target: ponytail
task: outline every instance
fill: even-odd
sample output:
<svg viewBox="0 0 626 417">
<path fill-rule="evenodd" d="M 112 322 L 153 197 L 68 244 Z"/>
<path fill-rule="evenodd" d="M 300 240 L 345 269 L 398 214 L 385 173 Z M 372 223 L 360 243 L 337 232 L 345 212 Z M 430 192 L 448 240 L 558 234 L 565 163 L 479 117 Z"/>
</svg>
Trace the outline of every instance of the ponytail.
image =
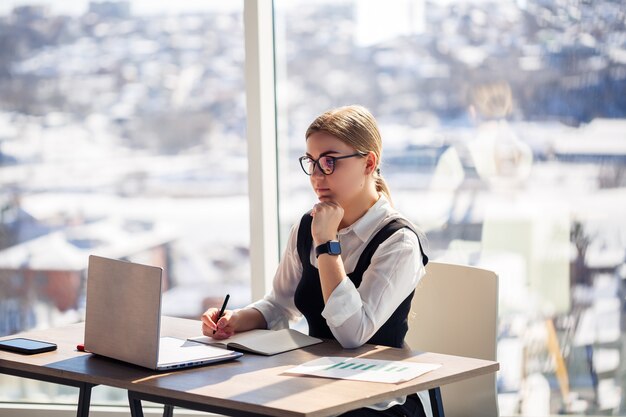
<svg viewBox="0 0 626 417">
<path fill-rule="evenodd" d="M 380 172 L 380 168 L 377 168 L 374 175 L 376 191 L 383 194 L 393 207 L 393 202 L 391 197 L 389 188 L 385 180 L 382 176 Z"/>
</svg>

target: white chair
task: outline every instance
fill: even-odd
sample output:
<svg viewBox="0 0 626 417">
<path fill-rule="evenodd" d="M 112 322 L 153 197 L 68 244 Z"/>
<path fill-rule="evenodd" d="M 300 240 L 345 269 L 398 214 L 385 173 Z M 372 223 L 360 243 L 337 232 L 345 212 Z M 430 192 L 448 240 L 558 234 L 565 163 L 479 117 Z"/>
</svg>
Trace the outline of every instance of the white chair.
<svg viewBox="0 0 626 417">
<path fill-rule="evenodd" d="M 498 277 L 494 272 L 473 267 L 434 262 L 430 262 L 426 268 L 426 274 L 416 288 L 409 317 L 409 330 L 404 341 L 413 349 L 495 361 L 498 305 Z M 496 388 L 496 373 L 442 386 L 441 392 L 445 417 L 498 417 L 498 410 Z"/>
</svg>

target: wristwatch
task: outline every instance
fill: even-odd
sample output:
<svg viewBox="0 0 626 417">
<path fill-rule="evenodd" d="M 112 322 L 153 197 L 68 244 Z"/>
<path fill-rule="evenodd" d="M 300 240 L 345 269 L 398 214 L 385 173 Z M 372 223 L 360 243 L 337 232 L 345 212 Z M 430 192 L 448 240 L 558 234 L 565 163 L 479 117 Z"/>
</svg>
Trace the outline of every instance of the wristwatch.
<svg viewBox="0 0 626 417">
<path fill-rule="evenodd" d="M 341 254 L 341 249 L 340 242 L 336 240 L 331 240 L 327 242 L 316 247 L 315 250 L 316 258 L 323 254 L 327 253 L 327 254 L 336 256 Z"/>
</svg>

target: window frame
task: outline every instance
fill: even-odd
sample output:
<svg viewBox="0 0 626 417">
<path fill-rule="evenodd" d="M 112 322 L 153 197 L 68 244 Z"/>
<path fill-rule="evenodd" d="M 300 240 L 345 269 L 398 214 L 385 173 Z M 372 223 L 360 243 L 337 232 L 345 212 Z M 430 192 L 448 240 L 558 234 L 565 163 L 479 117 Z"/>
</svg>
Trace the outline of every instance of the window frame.
<svg viewBox="0 0 626 417">
<path fill-rule="evenodd" d="M 244 27 L 245 61 L 248 156 L 248 186 L 250 231 L 251 299 L 256 300 L 262 298 L 271 288 L 271 282 L 277 268 L 279 259 L 279 226 L 277 145 L 276 112 L 276 85 L 274 51 L 274 13 L 273 0 L 244 0 Z"/>
</svg>

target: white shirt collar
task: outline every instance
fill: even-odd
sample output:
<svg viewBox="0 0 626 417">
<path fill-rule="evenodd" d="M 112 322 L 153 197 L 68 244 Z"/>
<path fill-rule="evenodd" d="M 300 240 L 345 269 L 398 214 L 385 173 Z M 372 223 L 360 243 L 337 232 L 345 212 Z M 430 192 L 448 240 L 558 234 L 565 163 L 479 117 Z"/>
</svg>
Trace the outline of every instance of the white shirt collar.
<svg viewBox="0 0 626 417">
<path fill-rule="evenodd" d="M 374 231 L 378 229 L 380 224 L 394 211 L 389 202 L 383 194 L 379 194 L 379 198 L 375 204 L 371 207 L 368 210 L 364 215 L 351 225 L 338 231 L 338 235 L 345 235 L 353 231 L 359 239 L 364 242 L 370 238 Z"/>
</svg>

